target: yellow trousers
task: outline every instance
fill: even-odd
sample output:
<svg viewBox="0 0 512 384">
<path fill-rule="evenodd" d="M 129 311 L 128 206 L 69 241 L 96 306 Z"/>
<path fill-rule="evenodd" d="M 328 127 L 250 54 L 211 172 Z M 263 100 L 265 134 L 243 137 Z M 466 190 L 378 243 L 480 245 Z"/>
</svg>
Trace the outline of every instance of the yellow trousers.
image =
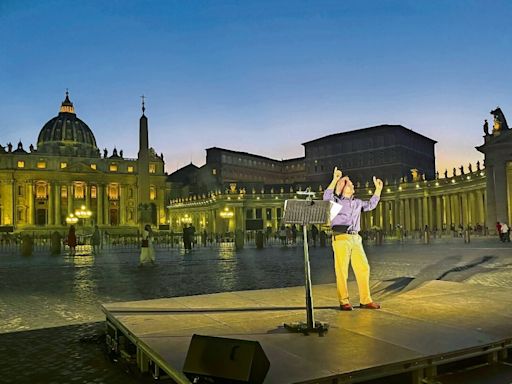
<svg viewBox="0 0 512 384">
<path fill-rule="evenodd" d="M 370 292 L 369 281 L 370 267 L 364 250 L 362 244 L 362 239 L 359 235 L 344 234 L 333 236 L 332 246 L 334 253 L 334 260 L 337 288 L 337 292 L 340 304 L 349 304 L 349 296 L 347 284 L 349 263 L 351 263 L 355 275 L 359 290 L 360 304 L 368 304 L 372 302 Z"/>
</svg>

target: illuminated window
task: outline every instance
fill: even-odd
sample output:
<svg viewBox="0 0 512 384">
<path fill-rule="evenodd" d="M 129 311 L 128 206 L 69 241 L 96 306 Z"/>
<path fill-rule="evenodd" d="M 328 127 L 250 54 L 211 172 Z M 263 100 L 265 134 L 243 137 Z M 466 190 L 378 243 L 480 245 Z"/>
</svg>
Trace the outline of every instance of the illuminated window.
<svg viewBox="0 0 512 384">
<path fill-rule="evenodd" d="M 90 164 L 91 169 L 96 170 L 97 168 L 96 164 L 92 163 L 94 164 Z"/>
<path fill-rule="evenodd" d="M 118 184 L 109 184 L 108 189 L 108 198 L 111 200 L 118 200 L 119 198 L 119 188 Z"/>
<path fill-rule="evenodd" d="M 118 167 L 117 164 L 110 164 L 109 169 L 112 172 L 116 172 L 118 171 Z"/>
<path fill-rule="evenodd" d="M 47 197 L 46 184 L 40 183 L 36 185 L 36 199 L 46 199 Z"/>
<path fill-rule="evenodd" d="M 215 175 L 217 174 L 217 170 L 215 169 L 216 168 L 212 169 L 212 174 Z"/>
<path fill-rule="evenodd" d="M 61 186 L 61 196 L 62 198 L 66 198 L 68 197 L 68 193 L 67 186 Z"/>
<path fill-rule="evenodd" d="M 17 162 L 17 167 L 20 168 L 24 168 L 25 166 L 25 162 L 20 160 L 20 161 Z"/>
<path fill-rule="evenodd" d="M 155 200 L 156 198 L 156 188 L 154 186 L 150 186 L 150 200 Z"/>
<path fill-rule="evenodd" d="M 37 163 L 37 168 L 41 169 L 45 169 L 46 167 L 46 162 L 42 161 L 38 162 Z"/>
<path fill-rule="evenodd" d="M 96 186 L 91 186 L 91 198 L 95 199 L 96 197 L 97 199 L 97 190 Z"/>
<path fill-rule="evenodd" d="M 134 171 L 134 167 L 132 166 L 128 166 L 127 168 L 127 172 L 129 173 L 133 173 Z"/>
<path fill-rule="evenodd" d="M 149 173 L 156 173 L 156 164 L 150 164 L 149 167 Z"/>
<path fill-rule="evenodd" d="M 85 187 L 83 183 L 78 183 L 74 184 L 74 198 L 77 199 L 84 199 L 85 197 Z"/>
<path fill-rule="evenodd" d="M 67 168 L 67 163 L 65 162 L 61 162 L 60 164 L 60 168 L 62 169 Z"/>
</svg>

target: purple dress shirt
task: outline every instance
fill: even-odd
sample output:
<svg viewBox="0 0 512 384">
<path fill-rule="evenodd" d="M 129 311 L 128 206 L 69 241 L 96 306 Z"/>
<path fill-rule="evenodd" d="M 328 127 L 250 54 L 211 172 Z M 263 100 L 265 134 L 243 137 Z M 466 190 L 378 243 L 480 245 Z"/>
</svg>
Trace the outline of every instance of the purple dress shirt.
<svg viewBox="0 0 512 384">
<path fill-rule="evenodd" d="M 331 221 L 331 226 L 338 225 L 348 225 L 350 231 L 360 231 L 360 221 L 361 211 L 369 211 L 375 209 L 381 197 L 373 195 L 368 202 L 353 197 L 349 198 L 335 196 L 333 189 L 325 189 L 323 197 L 323 201 L 331 201 L 341 205 L 342 207 L 338 214 Z"/>
</svg>

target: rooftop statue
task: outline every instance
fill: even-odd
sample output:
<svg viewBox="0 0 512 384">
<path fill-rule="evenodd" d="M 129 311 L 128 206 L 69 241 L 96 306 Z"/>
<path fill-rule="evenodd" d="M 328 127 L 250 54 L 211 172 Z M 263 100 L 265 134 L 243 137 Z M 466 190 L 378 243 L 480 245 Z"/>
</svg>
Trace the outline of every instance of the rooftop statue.
<svg viewBox="0 0 512 384">
<path fill-rule="evenodd" d="M 493 133 L 494 134 L 503 130 L 509 129 L 509 128 L 504 115 L 502 111 L 498 106 L 496 109 L 491 111 L 490 113 L 494 116 Z"/>
<path fill-rule="evenodd" d="M 489 127 L 487 119 L 485 119 L 483 126 L 484 133 L 487 137 L 489 134 Z"/>
</svg>

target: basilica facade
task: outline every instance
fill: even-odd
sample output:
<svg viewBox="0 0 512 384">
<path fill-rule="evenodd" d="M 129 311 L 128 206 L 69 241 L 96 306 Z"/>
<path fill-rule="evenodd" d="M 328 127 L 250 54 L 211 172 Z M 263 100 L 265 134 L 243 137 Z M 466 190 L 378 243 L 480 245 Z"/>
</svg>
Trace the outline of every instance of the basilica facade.
<svg viewBox="0 0 512 384">
<path fill-rule="evenodd" d="M 147 146 L 147 118 L 142 114 L 140 125 L 140 150 L 137 158 L 129 158 L 115 148 L 111 154 L 98 148 L 94 134 L 87 124 L 77 117 L 68 93 L 62 103 L 58 115 L 49 120 L 41 129 L 37 138 L 37 145 L 25 148 L 21 142 L 15 147 L 10 143 L 5 147 L 0 145 L 0 228 L 5 231 L 62 229 L 83 211 L 82 220 L 87 220 L 87 225 L 97 224 L 102 228 L 125 231 L 136 230 L 143 221 L 157 226 L 166 222 L 165 215 L 166 178 L 163 157 Z M 140 184 L 141 174 L 146 174 L 146 183 Z M 141 164 L 141 158 L 146 160 Z"/>
</svg>

